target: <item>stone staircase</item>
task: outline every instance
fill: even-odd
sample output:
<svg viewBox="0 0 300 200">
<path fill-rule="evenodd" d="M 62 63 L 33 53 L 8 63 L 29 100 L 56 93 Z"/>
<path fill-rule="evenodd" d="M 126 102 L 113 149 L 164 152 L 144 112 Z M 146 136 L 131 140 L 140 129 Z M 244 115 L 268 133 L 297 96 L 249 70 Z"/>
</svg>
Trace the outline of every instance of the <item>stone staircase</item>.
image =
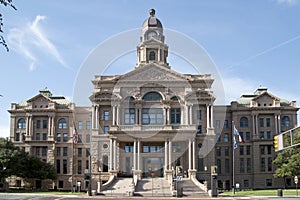
<svg viewBox="0 0 300 200">
<path fill-rule="evenodd" d="M 131 195 L 128 193 L 132 193 L 132 183 L 133 179 L 131 178 L 121 178 L 117 177 L 112 183 L 111 185 L 106 188 L 101 193 L 106 196 L 127 196 Z"/>
<path fill-rule="evenodd" d="M 191 181 L 190 179 L 184 178 L 183 181 L 183 195 L 186 196 L 195 196 L 208 197 L 208 193 L 203 190 L 202 190 Z"/>
<path fill-rule="evenodd" d="M 172 195 L 168 181 L 163 178 L 143 178 L 143 179 L 138 181 L 135 191 L 134 195 L 137 196 L 156 196 L 163 197 L 163 196 L 167 197 L 171 197 Z"/>
</svg>

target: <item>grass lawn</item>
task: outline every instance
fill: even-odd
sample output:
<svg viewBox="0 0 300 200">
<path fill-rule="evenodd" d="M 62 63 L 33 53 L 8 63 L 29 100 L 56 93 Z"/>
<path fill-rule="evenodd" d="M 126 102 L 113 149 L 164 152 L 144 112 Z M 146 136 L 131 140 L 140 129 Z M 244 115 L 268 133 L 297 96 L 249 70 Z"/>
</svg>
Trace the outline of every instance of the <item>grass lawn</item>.
<svg viewBox="0 0 300 200">
<path fill-rule="evenodd" d="M 277 196 L 277 189 L 272 189 L 274 190 L 247 190 L 239 191 L 235 193 L 235 196 Z M 283 190 L 283 196 L 296 196 L 297 194 L 296 190 L 294 189 L 285 189 L 287 190 Z M 228 192 L 224 192 L 219 195 L 226 196 L 233 196 L 233 195 L 232 191 Z M 300 197 L 300 190 L 298 190 L 298 194 Z"/>
</svg>

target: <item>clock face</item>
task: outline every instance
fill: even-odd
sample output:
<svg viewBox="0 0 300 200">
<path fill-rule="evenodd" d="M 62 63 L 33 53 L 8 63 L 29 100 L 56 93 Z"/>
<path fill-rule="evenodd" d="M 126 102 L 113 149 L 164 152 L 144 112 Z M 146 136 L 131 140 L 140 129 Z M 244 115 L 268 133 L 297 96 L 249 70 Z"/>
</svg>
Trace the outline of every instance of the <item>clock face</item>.
<svg viewBox="0 0 300 200">
<path fill-rule="evenodd" d="M 157 33 L 153 31 L 152 31 L 147 34 L 148 38 L 149 39 L 153 37 L 154 39 L 157 35 Z"/>
</svg>

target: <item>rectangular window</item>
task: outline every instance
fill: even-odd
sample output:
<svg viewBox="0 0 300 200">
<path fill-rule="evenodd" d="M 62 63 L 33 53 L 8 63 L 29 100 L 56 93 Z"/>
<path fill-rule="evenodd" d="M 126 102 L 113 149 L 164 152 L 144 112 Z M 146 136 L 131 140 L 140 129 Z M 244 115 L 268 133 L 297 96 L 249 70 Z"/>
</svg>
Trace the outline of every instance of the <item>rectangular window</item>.
<svg viewBox="0 0 300 200">
<path fill-rule="evenodd" d="M 244 173 L 245 172 L 244 163 L 244 158 L 240 158 L 240 173 Z"/>
<path fill-rule="evenodd" d="M 224 135 L 224 142 L 229 142 L 229 135 L 230 134 L 226 133 Z"/>
<path fill-rule="evenodd" d="M 219 129 L 220 129 L 220 120 L 216 120 L 216 128 Z"/>
<path fill-rule="evenodd" d="M 217 173 L 221 174 L 221 170 L 222 172 L 221 167 L 221 160 L 219 159 L 217 159 Z"/>
<path fill-rule="evenodd" d="M 47 133 L 43 133 L 43 137 L 42 135 L 44 141 L 47 140 Z"/>
<path fill-rule="evenodd" d="M 251 173 L 251 166 L 252 166 L 251 162 L 251 158 L 247 158 L 247 173 Z"/>
<path fill-rule="evenodd" d="M 20 133 L 16 133 L 15 137 L 15 141 L 20 141 Z"/>
<path fill-rule="evenodd" d="M 68 172 L 67 167 L 68 169 L 67 160 L 63 160 L 63 174 L 67 174 Z"/>
<path fill-rule="evenodd" d="M 221 147 L 216 147 L 216 156 L 221 156 Z"/>
<path fill-rule="evenodd" d="M 225 147 L 225 156 L 229 156 L 229 147 Z"/>
<path fill-rule="evenodd" d="M 56 160 L 56 170 L 57 174 L 60 174 L 60 160 Z"/>
<path fill-rule="evenodd" d="M 83 122 L 82 121 L 78 121 L 78 130 L 82 130 L 83 128 Z"/>
<path fill-rule="evenodd" d="M 61 133 L 57 133 L 56 141 L 59 142 L 61 142 Z"/>
<path fill-rule="evenodd" d="M 261 162 L 260 166 L 261 170 L 259 171 L 264 172 L 265 172 L 265 158 L 261 158 Z"/>
<path fill-rule="evenodd" d="M 272 179 L 266 179 L 266 186 L 268 187 L 272 187 Z"/>
<path fill-rule="evenodd" d="M 36 156 L 40 156 L 40 147 L 36 147 Z"/>
<path fill-rule="evenodd" d="M 260 118 L 259 121 L 260 127 L 264 127 L 264 118 Z"/>
<path fill-rule="evenodd" d="M 160 108 L 146 108 L 142 109 L 142 124 L 145 125 L 159 125 L 163 124 L 163 110 Z"/>
<path fill-rule="evenodd" d="M 261 155 L 265 155 L 265 146 L 261 145 L 260 147 L 260 151 Z"/>
<path fill-rule="evenodd" d="M 228 120 L 224 120 L 224 128 L 228 128 L 229 127 Z"/>
<path fill-rule="evenodd" d="M 80 160 L 78 160 L 78 168 L 77 172 L 78 174 L 82 174 L 82 161 Z"/>
<path fill-rule="evenodd" d="M 61 149 L 62 148 L 58 147 L 56 149 L 56 156 L 59 157 L 61 156 Z"/>
<path fill-rule="evenodd" d="M 90 148 L 86 148 L 86 157 L 89 157 L 90 155 Z"/>
<path fill-rule="evenodd" d="M 103 119 L 104 121 L 108 121 L 109 119 L 109 111 L 104 111 L 103 115 Z"/>
<path fill-rule="evenodd" d="M 229 159 L 225 159 L 225 173 L 228 174 L 230 173 L 230 160 Z"/>
<path fill-rule="evenodd" d="M 39 129 L 41 126 L 41 120 L 37 120 L 36 124 L 36 128 Z"/>
<path fill-rule="evenodd" d="M 268 140 L 272 139 L 271 136 L 271 134 L 272 136 L 271 131 L 267 131 L 267 138 Z"/>
<path fill-rule="evenodd" d="M 40 140 L 40 133 L 36 133 L 36 140 Z"/>
<path fill-rule="evenodd" d="M 82 143 L 82 135 L 80 134 L 78 134 L 78 143 Z"/>
<path fill-rule="evenodd" d="M 91 130 L 91 121 L 86 121 L 86 130 Z"/>
<path fill-rule="evenodd" d="M 264 140 L 265 139 L 264 132 L 262 130 L 260 133 L 260 139 Z"/>
<path fill-rule="evenodd" d="M 180 124 L 181 120 L 181 109 L 179 108 L 171 108 L 171 112 L 170 115 L 171 113 L 170 119 L 171 117 L 171 124 Z"/>
<path fill-rule="evenodd" d="M 125 146 L 124 149 L 126 153 L 132 153 L 133 151 L 133 146 L 130 144 L 129 144 Z"/>
<path fill-rule="evenodd" d="M 251 137 L 250 132 L 246 132 L 246 141 L 250 141 L 251 139 Z"/>
<path fill-rule="evenodd" d="M 43 120 L 43 129 L 46 129 L 48 124 L 48 121 L 47 120 Z"/>
<path fill-rule="evenodd" d="M 249 145 L 247 146 L 246 147 L 246 155 L 250 155 L 251 153 L 251 146 Z"/>
<path fill-rule="evenodd" d="M 42 156 L 47 156 L 47 147 L 42 147 Z"/>
<path fill-rule="evenodd" d="M 104 131 L 103 129 L 104 133 L 104 134 L 108 134 L 109 128 L 109 126 L 104 126 Z"/>
<path fill-rule="evenodd" d="M 199 110 L 197 112 L 197 120 L 202 120 L 202 112 L 203 111 Z"/>
<path fill-rule="evenodd" d="M 64 186 L 64 181 L 60 180 L 58 184 L 58 188 L 63 188 Z"/>
<path fill-rule="evenodd" d="M 244 146 L 239 145 L 241 146 L 239 146 L 240 151 L 240 155 L 244 155 Z"/>
<path fill-rule="evenodd" d="M 266 127 L 270 127 L 271 126 L 271 122 L 270 118 L 266 118 Z"/>
<path fill-rule="evenodd" d="M 198 125 L 197 128 L 197 134 L 202 134 L 202 125 Z"/>
<path fill-rule="evenodd" d="M 68 156 L 68 147 L 63 147 L 63 156 Z"/>
<path fill-rule="evenodd" d="M 22 133 L 22 141 L 25 141 L 26 135 L 25 133 Z"/>
<path fill-rule="evenodd" d="M 63 142 L 67 142 L 68 140 L 68 133 L 64 133 L 63 136 Z"/>
<path fill-rule="evenodd" d="M 87 134 L 86 137 L 86 143 L 90 143 L 90 134 Z"/>
<path fill-rule="evenodd" d="M 86 160 L 86 168 L 84 169 L 89 169 L 89 160 Z"/>
<path fill-rule="evenodd" d="M 201 157 L 199 157 L 198 160 L 198 171 L 204 171 L 204 159 Z"/>
<path fill-rule="evenodd" d="M 244 180 L 244 188 L 249 188 L 249 180 Z"/>
<path fill-rule="evenodd" d="M 124 112 L 124 123 L 127 125 L 131 125 L 135 124 L 135 109 L 133 108 L 128 108 L 130 109 L 125 109 Z"/>
<path fill-rule="evenodd" d="M 273 146 L 269 145 L 267 147 L 267 154 L 270 155 L 272 154 L 272 147 Z"/>
<path fill-rule="evenodd" d="M 82 148 L 78 148 L 78 157 L 82 157 Z"/>
<path fill-rule="evenodd" d="M 272 170 L 272 160 L 273 162 L 272 157 L 268 157 L 268 171 L 271 172 Z"/>
<path fill-rule="evenodd" d="M 149 146 L 143 146 L 143 153 L 149 153 Z"/>
</svg>

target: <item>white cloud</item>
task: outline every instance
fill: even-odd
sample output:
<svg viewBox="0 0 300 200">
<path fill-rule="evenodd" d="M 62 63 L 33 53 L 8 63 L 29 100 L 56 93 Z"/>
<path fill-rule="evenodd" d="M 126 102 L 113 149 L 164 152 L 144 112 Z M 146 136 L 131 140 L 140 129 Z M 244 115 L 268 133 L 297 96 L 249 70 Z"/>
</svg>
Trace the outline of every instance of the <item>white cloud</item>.
<svg viewBox="0 0 300 200">
<path fill-rule="evenodd" d="M 284 4 L 292 6 L 293 5 L 297 4 L 299 1 L 300 0 L 274 0 L 279 4 Z"/>
<path fill-rule="evenodd" d="M 56 60 L 64 67 L 69 68 L 55 46 L 48 38 L 40 26 L 41 21 L 45 20 L 46 18 L 45 16 L 37 15 L 34 20 L 34 21 L 27 24 L 23 27 L 19 27 L 11 29 L 8 34 L 8 42 L 11 48 L 26 58 L 30 62 L 29 67 L 30 72 L 35 69 L 39 63 L 41 54 L 51 55 L 52 59 Z"/>
</svg>

